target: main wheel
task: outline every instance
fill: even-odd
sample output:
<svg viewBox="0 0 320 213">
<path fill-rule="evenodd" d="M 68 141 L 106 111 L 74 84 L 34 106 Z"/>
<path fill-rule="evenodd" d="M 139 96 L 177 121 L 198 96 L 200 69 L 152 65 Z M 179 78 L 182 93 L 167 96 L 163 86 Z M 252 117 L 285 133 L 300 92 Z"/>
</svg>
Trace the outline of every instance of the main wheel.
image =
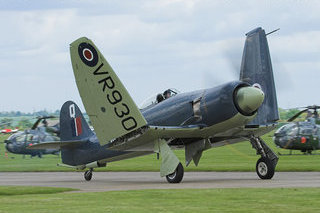
<svg viewBox="0 0 320 213">
<path fill-rule="evenodd" d="M 166 176 L 167 181 L 170 183 L 180 183 L 182 181 L 184 173 L 184 169 L 181 163 L 179 163 L 176 169 L 173 173 Z"/>
<path fill-rule="evenodd" d="M 274 176 L 275 168 L 275 167 L 269 158 L 262 157 L 257 161 L 256 166 L 256 172 L 261 179 L 270 179 Z"/>
<path fill-rule="evenodd" d="M 84 177 L 86 181 L 90 181 L 92 178 L 92 170 L 88 170 L 84 173 Z"/>
</svg>

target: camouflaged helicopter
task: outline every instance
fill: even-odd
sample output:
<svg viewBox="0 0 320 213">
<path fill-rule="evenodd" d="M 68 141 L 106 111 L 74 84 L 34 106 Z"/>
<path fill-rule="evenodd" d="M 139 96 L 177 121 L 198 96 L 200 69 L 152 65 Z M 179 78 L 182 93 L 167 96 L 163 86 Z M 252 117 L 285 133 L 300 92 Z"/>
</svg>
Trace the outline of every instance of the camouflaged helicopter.
<svg viewBox="0 0 320 213">
<path fill-rule="evenodd" d="M 54 124 L 50 125 L 46 119 L 52 119 L 56 117 L 52 116 L 40 116 L 30 129 L 27 129 L 23 131 L 19 131 L 13 134 L 4 141 L 6 150 L 11 153 L 24 155 L 29 155 L 32 157 L 37 156 L 40 158 L 45 154 L 59 154 L 59 149 L 43 149 L 33 150 L 27 148 L 34 144 L 38 144 L 43 142 L 52 141 L 58 141 L 61 139 L 58 137 L 60 130 L 59 123 L 55 122 Z"/>
<path fill-rule="evenodd" d="M 304 109 L 300 111 L 290 118 L 287 122 L 291 122 L 279 128 L 274 134 L 274 143 L 280 148 L 286 149 L 290 150 L 290 156 L 292 150 L 299 150 L 305 154 L 311 154 L 312 151 L 320 149 L 320 122 L 319 115 L 317 111 L 320 107 L 316 105 L 311 106 L 303 107 Z M 307 116 L 305 121 L 293 122 L 298 117 L 307 111 Z"/>
</svg>

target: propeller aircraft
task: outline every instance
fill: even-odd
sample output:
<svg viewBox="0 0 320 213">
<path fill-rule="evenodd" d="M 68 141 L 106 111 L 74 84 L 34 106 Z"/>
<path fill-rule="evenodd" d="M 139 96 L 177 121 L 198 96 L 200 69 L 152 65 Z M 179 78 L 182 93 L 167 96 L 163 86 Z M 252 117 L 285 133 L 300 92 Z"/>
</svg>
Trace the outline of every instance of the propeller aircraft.
<svg viewBox="0 0 320 213">
<path fill-rule="evenodd" d="M 260 136 L 274 129 L 279 118 L 275 86 L 269 49 L 265 32 L 262 28 L 256 28 L 246 34 L 246 39 L 244 48 L 239 80 L 226 83 L 212 88 L 184 93 L 178 93 L 171 90 L 170 96 L 165 93 L 160 93 L 151 104 L 139 109 L 109 64 L 92 41 L 84 37 L 76 40 L 70 46 L 71 61 L 78 89 L 87 113 L 92 123 L 95 132 L 91 131 L 80 110 L 74 102 L 68 101 L 63 105 L 60 112 L 61 142 L 49 142 L 32 145 L 29 149 L 50 148 L 61 148 L 61 154 L 63 165 L 77 169 L 88 169 L 84 174 L 86 181 L 91 180 L 93 169 L 99 167 L 103 167 L 110 162 L 155 153 L 161 155 L 160 175 L 166 178 L 169 183 L 179 183 L 183 179 L 184 168 L 172 150 L 184 148 L 186 165 L 193 161 L 197 166 L 204 151 L 212 148 L 244 141 L 250 141 L 257 154 L 261 156 L 256 165 L 256 172 L 261 179 L 269 179 L 273 177 L 278 159 L 277 155 L 270 149 Z"/>
<path fill-rule="evenodd" d="M 300 111 L 293 116 L 288 120 L 289 123 L 284 125 L 277 130 L 274 134 L 274 143 L 279 147 L 284 149 L 293 150 L 300 150 L 301 152 L 311 154 L 312 151 L 320 149 L 320 122 L 319 115 L 317 111 L 320 107 L 320 106 L 315 105 L 311 106 L 304 107 L 302 108 L 306 108 Z M 306 121 L 292 122 L 297 118 L 303 113 L 308 112 L 307 116 Z"/>
<path fill-rule="evenodd" d="M 59 123 L 49 127 L 47 119 L 56 118 L 53 116 L 44 116 L 42 117 L 38 117 L 37 121 L 33 124 L 32 128 L 24 131 L 20 131 L 11 135 L 8 139 L 4 141 L 6 150 L 9 152 L 16 154 L 29 155 L 32 157 L 37 156 L 41 158 L 43 154 L 58 154 L 60 149 L 49 149 L 31 150 L 27 148 L 34 144 L 38 144 L 43 142 L 52 141 L 57 141 L 61 140 L 57 137 L 59 134 Z M 40 127 L 40 121 L 43 124 Z"/>
</svg>

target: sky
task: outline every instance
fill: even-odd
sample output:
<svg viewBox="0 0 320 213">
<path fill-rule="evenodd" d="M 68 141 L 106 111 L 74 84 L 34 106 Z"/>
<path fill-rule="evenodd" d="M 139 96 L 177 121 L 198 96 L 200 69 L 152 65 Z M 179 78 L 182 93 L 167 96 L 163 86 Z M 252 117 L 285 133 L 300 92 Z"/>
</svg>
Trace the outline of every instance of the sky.
<svg viewBox="0 0 320 213">
<path fill-rule="evenodd" d="M 74 79 L 69 52 L 69 44 L 78 38 L 85 36 L 91 39 L 103 54 L 124 84 L 138 106 L 146 99 L 169 88 L 175 88 L 183 92 L 213 87 L 226 82 L 239 79 L 240 66 L 245 37 L 245 33 L 257 27 L 263 27 L 267 33 L 280 27 L 280 31 L 267 36 L 272 60 L 279 108 L 291 108 L 320 103 L 319 91 L 320 67 L 320 1 L 304 0 L 263 0 L 259 1 L 203 0 L 94 0 L 46 0 L 0 0 L 0 27 L 1 31 L 0 50 L 0 88 L 1 92 L 0 111 L 13 111 L 32 112 L 45 109 L 51 111 L 59 109 L 66 100 L 73 100 L 84 110 Z"/>
</svg>

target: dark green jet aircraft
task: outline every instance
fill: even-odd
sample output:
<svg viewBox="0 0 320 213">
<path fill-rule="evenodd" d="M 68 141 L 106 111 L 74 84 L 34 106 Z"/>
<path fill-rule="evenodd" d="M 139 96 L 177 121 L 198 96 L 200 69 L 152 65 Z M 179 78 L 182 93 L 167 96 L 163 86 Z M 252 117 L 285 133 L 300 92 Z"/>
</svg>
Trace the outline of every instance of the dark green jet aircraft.
<svg viewBox="0 0 320 213">
<path fill-rule="evenodd" d="M 66 102 L 62 107 L 60 116 L 61 134 L 61 142 L 44 143 L 33 146 L 30 148 L 57 148 L 61 148 L 62 163 L 77 169 L 83 169 L 88 168 L 84 175 L 86 180 L 91 180 L 93 168 L 105 166 L 110 162 L 155 153 L 160 153 L 162 160 L 160 170 L 160 176 L 165 177 L 169 183 L 178 183 L 182 180 L 184 173 L 184 168 L 172 150 L 176 148 L 185 148 L 186 166 L 193 160 L 197 166 L 204 150 L 248 140 L 261 157 L 257 162 L 256 169 L 258 176 L 263 179 L 269 179 L 273 177 L 278 158 L 260 137 L 262 135 L 274 129 L 278 118 L 278 110 L 271 61 L 265 31 L 259 27 L 247 33 L 243 55 L 239 81 L 234 81 L 208 89 L 177 94 L 173 91 L 166 92 L 164 97 L 159 94 L 156 100 L 143 109 L 139 109 L 113 70 L 93 42 L 86 38 L 81 38 L 75 41 L 70 45 L 71 59 L 77 86 L 87 113 L 93 125 L 95 133 L 91 131 L 76 104 L 70 101 Z"/>
<path fill-rule="evenodd" d="M 300 150 L 304 153 L 308 153 L 311 154 L 313 150 L 317 150 L 320 149 L 320 121 L 319 116 L 317 110 L 320 109 L 320 106 L 313 105 L 313 106 L 304 107 L 305 109 L 300 111 L 289 119 L 288 120 L 289 122 L 293 121 L 300 115 L 305 112 L 309 112 L 307 116 L 306 121 L 300 122 L 294 122 L 284 125 L 277 130 L 274 135 L 274 141 L 277 146 L 284 149 L 293 150 Z M 313 112 L 309 110 L 313 110 Z"/>
</svg>

